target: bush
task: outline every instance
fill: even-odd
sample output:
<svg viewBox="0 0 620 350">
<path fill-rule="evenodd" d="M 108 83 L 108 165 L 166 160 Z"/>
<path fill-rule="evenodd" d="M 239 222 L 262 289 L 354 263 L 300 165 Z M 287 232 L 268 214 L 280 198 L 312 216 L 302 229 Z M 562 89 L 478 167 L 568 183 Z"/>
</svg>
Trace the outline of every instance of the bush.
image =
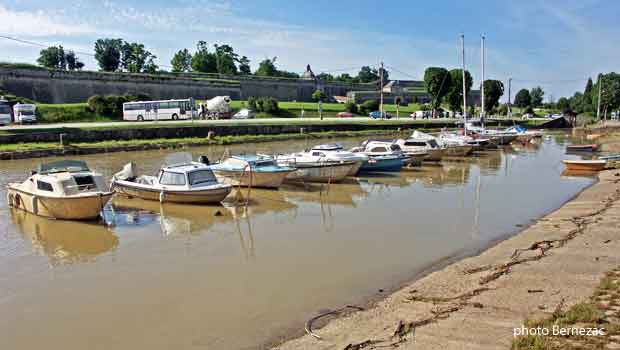
<svg viewBox="0 0 620 350">
<path fill-rule="evenodd" d="M 87 102 L 89 109 L 96 114 L 102 116 L 110 117 L 114 119 L 122 119 L 123 115 L 123 103 L 134 101 L 147 101 L 151 99 L 149 95 L 142 93 L 138 93 L 134 95 L 127 94 L 125 95 L 94 95 L 89 98 Z"/>
<path fill-rule="evenodd" d="M 247 100 L 247 108 L 250 110 L 254 111 L 258 111 L 257 106 L 257 98 L 253 96 L 249 96 Z"/>
<path fill-rule="evenodd" d="M 353 102 L 350 101 L 345 103 L 345 111 L 350 112 L 348 113 L 356 114 L 359 112 L 357 104 L 356 104 Z"/>
<path fill-rule="evenodd" d="M 275 98 L 271 97 L 254 97 L 250 96 L 252 97 L 248 97 L 247 104 L 247 108 L 253 111 L 258 112 L 263 112 L 269 114 L 276 115 L 280 113 L 279 105 L 279 101 Z"/>
<path fill-rule="evenodd" d="M 375 111 L 379 109 L 379 102 L 376 100 L 367 100 L 360 105 L 360 112 L 363 114 L 367 114 L 371 112 Z"/>
</svg>

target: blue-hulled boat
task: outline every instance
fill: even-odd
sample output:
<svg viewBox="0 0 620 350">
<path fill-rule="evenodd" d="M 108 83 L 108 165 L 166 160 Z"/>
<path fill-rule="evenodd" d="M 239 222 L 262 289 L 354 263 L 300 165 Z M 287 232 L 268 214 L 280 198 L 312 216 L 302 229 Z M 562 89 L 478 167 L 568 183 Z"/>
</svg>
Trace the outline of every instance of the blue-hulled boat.
<svg viewBox="0 0 620 350">
<path fill-rule="evenodd" d="M 404 160 L 409 158 L 403 154 L 398 145 L 389 142 L 375 141 L 365 141 L 362 145 L 351 150 L 351 152 L 360 153 L 367 156 L 368 160 L 363 162 L 362 166 L 360 168 L 360 172 L 397 172 L 401 170 L 404 164 Z"/>
<path fill-rule="evenodd" d="M 236 186 L 246 186 L 268 188 L 278 188 L 289 174 L 294 172 L 296 169 L 292 167 L 278 165 L 273 157 L 266 155 L 237 155 L 229 158 L 220 163 L 215 164 L 210 167 L 220 181 Z"/>
</svg>

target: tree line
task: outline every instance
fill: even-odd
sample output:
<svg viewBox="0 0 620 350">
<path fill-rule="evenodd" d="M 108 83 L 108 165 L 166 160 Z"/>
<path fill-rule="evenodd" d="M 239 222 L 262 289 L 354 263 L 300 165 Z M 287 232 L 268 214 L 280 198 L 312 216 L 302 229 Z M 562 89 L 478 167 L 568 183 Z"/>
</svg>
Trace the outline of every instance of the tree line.
<svg viewBox="0 0 620 350">
<path fill-rule="evenodd" d="M 250 66 L 250 60 L 247 56 L 238 54 L 232 46 L 227 44 L 214 44 L 211 48 L 206 41 L 198 41 L 193 52 L 186 48 L 180 50 L 175 53 L 170 61 L 171 71 L 175 73 L 193 72 L 202 73 L 215 73 L 231 75 L 250 75 L 274 77 L 297 78 L 301 76 L 294 72 L 278 69 L 277 65 L 277 57 L 266 58 L 259 62 L 257 69 L 253 73 Z M 154 62 L 157 56 L 145 48 L 144 44 L 135 42 L 129 42 L 119 38 L 101 38 L 94 43 L 94 57 L 100 70 L 106 72 L 155 73 L 165 71 Z M 80 70 L 85 66 L 77 57 L 73 51 L 65 51 L 62 46 L 51 46 L 40 51 L 37 63 L 42 66 L 53 69 L 72 70 Z M 363 65 L 355 77 L 347 73 L 334 76 L 328 73 L 322 73 L 316 76 L 325 82 L 336 81 L 351 83 L 368 83 L 378 81 L 382 70 Z M 384 81 L 389 81 L 389 72 L 384 69 L 383 74 Z"/>
<path fill-rule="evenodd" d="M 452 111 L 463 112 L 463 69 L 455 69 L 449 70 L 442 67 L 429 67 L 425 70 L 424 77 L 424 81 L 427 91 L 431 97 L 430 107 L 434 110 L 438 109 L 445 101 Z M 487 110 L 492 114 L 499 105 L 499 101 L 504 92 L 504 85 L 500 80 L 488 79 L 483 82 L 485 91 L 484 102 Z M 473 79 L 471 73 L 465 69 L 465 86 L 466 96 L 469 96 L 473 83 Z"/>
</svg>

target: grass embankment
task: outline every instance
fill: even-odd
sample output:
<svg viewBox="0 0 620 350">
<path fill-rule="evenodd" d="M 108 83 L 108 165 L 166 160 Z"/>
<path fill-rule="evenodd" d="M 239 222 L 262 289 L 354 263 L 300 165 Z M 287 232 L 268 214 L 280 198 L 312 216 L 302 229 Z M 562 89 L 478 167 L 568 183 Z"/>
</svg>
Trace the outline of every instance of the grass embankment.
<svg viewBox="0 0 620 350">
<path fill-rule="evenodd" d="M 108 116 L 98 115 L 89 109 L 87 103 L 73 103 L 71 104 L 37 104 L 37 116 L 40 123 L 85 122 L 94 121 L 99 122 L 106 121 L 114 121 L 119 119 L 112 116 Z M 303 109 L 305 118 L 318 118 L 319 116 L 317 103 L 293 102 L 279 102 L 280 112 L 275 114 L 263 113 L 258 113 L 257 118 L 296 118 L 301 116 L 301 112 Z M 323 103 L 323 117 L 336 117 L 337 113 L 345 111 L 345 104 L 333 103 Z M 400 117 L 408 117 L 413 112 L 419 110 L 419 105 L 415 104 L 409 104 L 409 106 L 400 106 Z M 234 101 L 230 104 L 235 112 L 247 106 L 246 101 Z M 396 105 L 386 105 L 384 107 L 387 112 L 396 115 Z"/>
<path fill-rule="evenodd" d="M 242 143 L 263 142 L 293 140 L 316 138 L 351 137 L 357 137 L 387 135 L 393 135 L 399 132 L 394 130 L 365 130 L 361 131 L 334 131 L 310 133 L 300 133 L 265 135 L 214 136 L 210 139 L 197 137 L 191 138 L 168 138 L 141 140 L 119 141 L 113 140 L 89 143 L 73 143 L 68 147 L 87 148 L 120 148 L 134 146 L 156 146 L 157 148 L 201 146 L 208 145 L 225 145 Z M 17 152 L 41 150 L 51 150 L 64 148 L 58 143 L 20 143 L 18 144 L 4 144 L 0 145 L 0 152 Z M 401 132 L 404 133 L 410 133 L 409 129 Z"/>
<path fill-rule="evenodd" d="M 620 268 L 610 272 L 603 279 L 590 300 L 576 304 L 565 311 L 561 311 L 561 304 L 550 317 L 541 319 L 528 319 L 523 326 L 529 329 L 549 329 L 549 335 L 531 334 L 519 336 L 513 340 L 512 350 L 527 350 L 592 349 L 616 349 L 620 347 L 617 342 L 620 338 L 620 302 Z M 556 330 L 563 329 L 569 330 L 576 328 L 588 329 L 587 328 L 603 330 L 604 335 L 570 334 L 553 334 L 554 326 Z"/>
</svg>

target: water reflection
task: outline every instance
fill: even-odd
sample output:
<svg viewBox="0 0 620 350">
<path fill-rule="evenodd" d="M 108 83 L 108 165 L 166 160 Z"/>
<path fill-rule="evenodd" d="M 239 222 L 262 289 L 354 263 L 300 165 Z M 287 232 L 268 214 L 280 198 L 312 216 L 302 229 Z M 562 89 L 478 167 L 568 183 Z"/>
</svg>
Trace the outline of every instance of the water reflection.
<svg viewBox="0 0 620 350">
<path fill-rule="evenodd" d="M 88 223 L 82 223 L 76 224 L 70 221 L 56 220 L 45 218 L 28 213 L 22 210 L 11 209 L 11 217 L 13 224 L 17 226 L 21 234 L 32 242 L 33 250 L 38 254 L 47 256 L 52 265 L 90 261 L 100 254 L 107 252 L 116 248 L 119 242 L 118 237 L 102 224 Z"/>
<path fill-rule="evenodd" d="M 282 194 L 287 200 L 326 205 L 335 205 L 356 208 L 358 199 L 366 197 L 368 193 L 365 189 L 361 187 L 360 182 L 356 179 L 350 178 L 345 181 L 337 184 L 319 184 L 315 183 L 297 184 L 286 184 L 282 186 L 278 192 Z"/>
</svg>

